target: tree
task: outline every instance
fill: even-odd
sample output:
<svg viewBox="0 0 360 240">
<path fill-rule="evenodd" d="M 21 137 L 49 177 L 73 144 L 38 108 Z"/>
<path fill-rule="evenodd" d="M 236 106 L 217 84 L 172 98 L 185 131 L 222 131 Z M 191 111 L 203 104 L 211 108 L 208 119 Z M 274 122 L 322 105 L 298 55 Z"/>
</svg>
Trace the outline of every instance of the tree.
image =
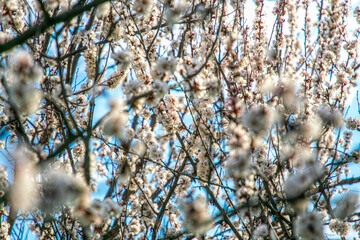
<svg viewBox="0 0 360 240">
<path fill-rule="evenodd" d="M 348 190 L 360 181 L 359 173 L 350 171 L 360 163 L 360 152 L 352 142 L 352 135 L 360 130 L 360 119 L 348 116 L 349 104 L 353 100 L 360 63 L 358 45 L 360 10 L 352 8 L 349 1 L 256 1 L 222 0 L 203 1 L 197 0 L 160 1 L 152 0 L 34 0 L 1 0 L 0 64 L 1 134 L 2 164 L 0 169 L 1 225 L 0 238 L 5 239 L 21 239 L 30 235 L 29 230 L 40 239 L 255 239 L 322 239 L 333 234 L 345 239 L 351 228 L 360 233 L 359 195 Z M 355 113 L 360 109 L 350 109 L 350 113 Z"/>
</svg>

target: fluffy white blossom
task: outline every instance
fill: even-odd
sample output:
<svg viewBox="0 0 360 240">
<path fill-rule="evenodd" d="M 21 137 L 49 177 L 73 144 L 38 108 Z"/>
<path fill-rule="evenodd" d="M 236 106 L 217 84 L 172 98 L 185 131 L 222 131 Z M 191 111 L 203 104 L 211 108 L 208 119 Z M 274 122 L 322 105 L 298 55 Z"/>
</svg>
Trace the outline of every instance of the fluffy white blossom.
<svg viewBox="0 0 360 240">
<path fill-rule="evenodd" d="M 349 234 L 350 230 L 350 226 L 348 222 L 345 222 L 339 219 L 331 219 L 329 225 L 330 230 L 333 232 L 334 232 L 342 237 L 344 237 Z"/>
<path fill-rule="evenodd" d="M 79 177 L 75 177 L 61 171 L 50 171 L 42 175 L 41 190 L 41 202 L 39 203 L 39 207 L 47 211 L 52 212 L 58 210 L 58 208 L 64 205 L 69 206 L 81 206 L 83 207 L 89 204 L 90 195 L 83 179 Z"/>
<path fill-rule="evenodd" d="M 118 69 L 124 71 L 128 69 L 133 60 L 133 56 L 131 52 L 127 51 L 122 51 L 120 52 L 112 53 L 112 55 L 111 55 L 115 62 L 118 67 Z"/>
<path fill-rule="evenodd" d="M 28 53 L 24 51 L 20 51 L 15 54 L 12 59 L 13 63 L 8 71 L 9 83 L 9 94 L 12 100 L 15 104 L 19 111 L 23 114 L 30 114 L 35 112 L 38 108 L 41 102 L 42 98 L 42 92 L 34 86 L 36 84 L 42 81 L 42 76 L 40 68 L 36 65 L 32 56 Z M 7 111 L 11 112 L 9 105 L 6 105 Z"/>
<path fill-rule="evenodd" d="M 38 190 L 36 186 L 35 177 L 37 173 L 36 165 L 36 157 L 32 153 L 25 150 L 18 148 L 14 156 L 15 163 L 14 176 L 14 182 L 11 187 L 10 198 L 13 207 L 18 210 L 26 211 L 30 209 L 35 206 L 35 202 L 38 195 Z"/>
<path fill-rule="evenodd" d="M 305 213 L 299 216 L 296 220 L 294 224 L 294 228 L 296 233 L 301 239 L 308 240 L 318 240 L 325 239 L 324 232 L 323 233 L 322 215 L 316 212 L 312 212 L 310 213 Z"/>
<path fill-rule="evenodd" d="M 336 208 L 334 210 L 334 215 L 339 219 L 344 219 L 354 213 L 355 211 L 359 206 L 359 195 L 357 194 L 351 193 L 347 193 L 340 199 L 337 202 Z"/>
<path fill-rule="evenodd" d="M 153 0 L 135 0 L 134 3 L 134 7 L 133 7 L 136 12 L 142 15 L 147 16 L 151 10 L 153 4 Z"/>
<path fill-rule="evenodd" d="M 184 215 L 184 228 L 189 231 L 195 233 L 203 234 L 211 228 L 212 220 L 208 212 L 208 206 L 205 201 L 206 200 L 202 197 L 200 196 L 195 199 L 185 200 L 181 200 L 181 210 L 183 211 Z"/>
<path fill-rule="evenodd" d="M 115 136 L 116 137 L 122 141 L 125 137 L 125 125 L 128 119 L 128 114 L 125 112 L 123 104 L 120 100 L 113 100 L 110 104 L 111 109 L 109 114 L 106 118 L 103 124 L 103 131 L 105 135 Z"/>
<path fill-rule="evenodd" d="M 284 190 L 288 198 L 295 198 L 299 196 L 305 192 L 307 189 L 308 191 L 310 187 L 322 173 L 322 170 L 319 164 L 314 164 L 309 166 L 300 172 L 295 174 L 295 175 L 290 176 L 286 181 L 284 186 Z"/>
<path fill-rule="evenodd" d="M 276 119 L 276 115 L 275 111 L 264 106 L 253 106 L 249 111 L 244 114 L 243 119 L 243 123 L 245 127 L 246 127 L 257 134 L 265 134 L 269 129 Z"/>
</svg>

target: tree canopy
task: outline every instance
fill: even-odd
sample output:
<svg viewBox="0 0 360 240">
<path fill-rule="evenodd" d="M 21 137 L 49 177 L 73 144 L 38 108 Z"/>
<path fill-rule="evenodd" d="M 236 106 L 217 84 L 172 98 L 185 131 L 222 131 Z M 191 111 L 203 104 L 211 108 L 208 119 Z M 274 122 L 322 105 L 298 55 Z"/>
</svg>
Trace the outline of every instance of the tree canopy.
<svg viewBox="0 0 360 240">
<path fill-rule="evenodd" d="M 0 239 L 7 239 L 149 239 L 322 239 L 336 237 L 360 237 L 359 192 L 354 190 L 360 180 L 359 116 L 360 112 L 357 90 L 360 61 L 359 55 L 360 9 L 346 0 L 280 0 L 276 1 L 212 0 L 0 0 L 0 150 L 1 154 L 0 177 Z"/>
</svg>

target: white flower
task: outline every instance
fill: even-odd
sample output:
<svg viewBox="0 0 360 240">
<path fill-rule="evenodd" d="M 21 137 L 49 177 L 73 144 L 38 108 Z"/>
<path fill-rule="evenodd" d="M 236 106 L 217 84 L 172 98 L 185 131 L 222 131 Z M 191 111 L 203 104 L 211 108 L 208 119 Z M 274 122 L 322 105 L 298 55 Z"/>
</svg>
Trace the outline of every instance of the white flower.
<svg viewBox="0 0 360 240">
<path fill-rule="evenodd" d="M 106 210 L 107 215 L 112 216 L 119 217 L 122 210 L 122 208 L 119 204 L 115 202 L 110 198 L 106 198 L 103 202 L 105 210 Z"/>
<path fill-rule="evenodd" d="M 124 111 L 124 107 L 121 101 L 112 100 L 110 104 L 111 110 L 110 114 L 107 117 L 103 124 L 103 133 L 106 135 L 114 136 L 121 140 L 125 139 L 125 125 L 128 119 L 128 114 Z"/>
<path fill-rule="evenodd" d="M 40 90 L 36 89 L 34 84 L 38 83 L 42 80 L 40 68 L 36 65 L 31 55 L 24 51 L 20 51 L 13 56 L 13 62 L 7 71 L 7 77 L 9 80 L 9 96 L 13 101 L 21 114 L 31 114 L 35 112 L 38 108 L 41 102 L 42 98 L 42 93 Z M 11 114 L 10 106 L 6 104 L 6 113 Z"/>
<path fill-rule="evenodd" d="M 168 84 L 165 82 L 159 80 L 155 80 L 153 83 L 153 90 L 156 94 L 156 95 L 160 96 L 164 96 L 167 93 L 168 89 Z"/>
<path fill-rule="evenodd" d="M 163 97 L 168 91 L 168 86 L 167 82 L 156 79 L 153 83 L 152 85 L 152 89 L 153 93 L 146 99 L 147 104 L 151 106 L 155 106 Z"/>
<path fill-rule="evenodd" d="M 310 213 L 305 213 L 299 216 L 294 223 L 295 233 L 300 236 L 302 240 L 319 240 L 324 239 L 323 227 L 322 220 L 322 215 L 316 212 L 312 212 Z"/>
<path fill-rule="evenodd" d="M 153 2 L 153 0 L 135 0 L 134 3 L 134 10 L 138 13 L 145 16 L 149 14 L 152 8 Z"/>
<path fill-rule="evenodd" d="M 324 125 L 330 124 L 331 125 L 337 127 L 341 126 L 343 122 L 343 118 L 341 113 L 340 112 L 336 110 L 332 110 L 328 107 L 324 107 L 320 109 L 319 108 L 318 113 L 319 115 L 323 121 Z"/>
<path fill-rule="evenodd" d="M 284 188 L 285 193 L 288 198 L 295 198 L 299 196 L 305 192 L 316 180 L 321 174 L 322 170 L 319 164 L 314 164 L 311 166 L 309 166 L 302 171 L 288 178 L 285 183 Z"/>
<path fill-rule="evenodd" d="M 205 202 L 204 198 L 202 197 L 197 197 L 197 199 L 193 199 L 185 201 L 181 200 L 181 208 L 185 216 L 184 221 L 184 228 L 188 231 L 195 233 L 202 234 L 208 231 L 211 227 L 212 223 L 212 219 L 209 214 L 208 211 L 208 206 Z"/>
<path fill-rule="evenodd" d="M 35 63 L 33 58 L 28 52 L 24 51 L 20 51 L 13 56 L 13 64 L 11 65 L 11 69 L 15 75 L 14 77 L 16 82 L 21 84 L 26 83 L 33 83 L 40 82 L 41 78 L 41 71 L 39 67 L 35 65 Z"/>
<path fill-rule="evenodd" d="M 85 183 L 82 178 L 77 178 L 70 175 L 64 172 L 58 170 L 54 170 L 49 172 L 42 175 L 42 198 L 39 207 L 51 212 L 55 210 L 63 205 L 74 206 L 87 206 L 88 202 L 90 196 L 87 188 Z"/>
<path fill-rule="evenodd" d="M 350 231 L 350 227 L 348 222 L 345 222 L 338 219 L 331 219 L 329 225 L 330 230 L 343 237 L 349 234 Z"/>
<path fill-rule="evenodd" d="M 257 134 L 264 134 L 271 126 L 274 122 L 276 117 L 275 111 L 264 106 L 253 106 L 248 112 L 244 114 L 243 118 L 243 122 L 244 126 L 248 128 Z"/>
<path fill-rule="evenodd" d="M 110 8 L 111 6 L 110 2 L 105 2 L 107 3 L 100 4 L 97 9 L 97 17 L 99 18 L 103 18 L 107 16 L 110 12 Z"/>
<path fill-rule="evenodd" d="M 322 123 L 322 119 L 317 115 L 313 115 L 311 116 L 300 123 L 300 125 L 298 129 L 300 134 L 307 138 L 311 138 L 316 139 L 320 137 L 321 131 L 323 126 Z"/>
<path fill-rule="evenodd" d="M 238 149 L 230 151 L 230 157 L 226 165 L 228 173 L 229 176 L 235 179 L 238 179 L 243 176 L 243 173 L 247 172 L 249 169 L 251 165 L 251 161 L 250 156 L 243 151 Z"/>
<path fill-rule="evenodd" d="M 3 44 L 10 40 L 10 37 L 8 33 L 3 31 L 1 32 L 0 33 L 0 44 Z"/>
<path fill-rule="evenodd" d="M 337 205 L 335 209 L 334 210 L 334 215 L 339 219 L 344 219 L 354 213 L 354 212 L 359 206 L 359 195 L 357 194 L 351 193 L 347 193 L 346 195 L 339 200 L 337 201 Z"/>
<path fill-rule="evenodd" d="M 121 114 L 111 114 L 111 116 L 104 121 L 103 133 L 106 135 L 115 136 L 120 139 L 124 139 L 125 137 L 125 124 L 127 120 L 127 118 L 125 113 L 123 114 L 119 113 Z"/>
<path fill-rule="evenodd" d="M 130 177 L 131 173 L 131 168 L 127 159 L 122 159 L 119 165 L 117 170 L 117 174 L 116 174 L 121 184 L 122 183 L 127 183 Z"/>
<path fill-rule="evenodd" d="M 112 53 L 112 55 L 111 55 L 115 62 L 118 66 L 118 70 L 120 71 L 124 71 L 128 69 L 133 60 L 133 56 L 131 52 L 127 51 L 120 51 L 122 52 Z"/>
<path fill-rule="evenodd" d="M 35 183 L 36 168 L 35 167 L 35 157 L 30 152 L 26 152 L 18 148 L 14 155 L 15 159 L 14 179 L 14 183 L 11 187 L 11 192 L 10 197 L 12 205 L 15 209 L 20 210 L 26 211 L 31 209 L 35 202 L 37 195 L 37 191 Z"/>
<path fill-rule="evenodd" d="M 126 79 L 130 72 L 130 70 L 128 69 L 126 70 L 118 70 L 113 72 L 105 81 L 105 85 L 107 86 L 108 90 L 114 90 L 118 88 L 122 82 Z"/>
<path fill-rule="evenodd" d="M 263 224 L 258 227 L 257 228 L 254 232 L 254 239 L 257 239 L 258 237 L 262 237 L 264 238 L 268 236 L 269 234 L 269 229 L 267 225 Z"/>
<path fill-rule="evenodd" d="M 37 111 L 39 107 L 42 100 L 42 92 L 34 87 L 34 86 L 29 84 L 25 84 L 23 85 L 19 85 L 15 87 L 10 89 L 11 90 L 11 94 L 10 96 L 16 105 L 21 114 L 31 114 Z M 6 111 L 9 112 L 9 105 L 6 105 Z"/>
<path fill-rule="evenodd" d="M 172 73 L 176 71 L 177 66 L 177 62 L 176 58 L 167 59 L 163 58 L 157 61 L 156 68 L 157 71 L 162 74 L 168 72 Z"/>
<path fill-rule="evenodd" d="M 138 155 L 139 157 L 143 157 L 144 156 L 147 149 L 147 147 L 145 143 L 141 140 L 136 139 L 134 144 L 133 145 L 131 149 L 131 151 Z"/>
</svg>

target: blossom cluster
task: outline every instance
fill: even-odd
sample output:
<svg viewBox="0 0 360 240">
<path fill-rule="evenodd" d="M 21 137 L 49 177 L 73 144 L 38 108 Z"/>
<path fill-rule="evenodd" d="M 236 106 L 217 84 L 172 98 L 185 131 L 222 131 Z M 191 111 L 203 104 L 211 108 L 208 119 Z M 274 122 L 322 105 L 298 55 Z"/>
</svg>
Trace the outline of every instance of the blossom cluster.
<svg viewBox="0 0 360 240">
<path fill-rule="evenodd" d="M 329 236 L 351 237 L 360 233 L 359 196 L 355 189 L 360 181 L 357 168 L 360 163 L 359 136 L 360 127 L 359 100 L 356 94 L 360 65 L 359 47 L 360 25 L 360 10 L 346 0 L 301 1 L 189 0 L 124 0 L 114 1 L 38 0 L 34 1 L 0 0 L 0 205 L 0 239 L 8 239 L 21 235 L 27 228 L 40 239 L 146 239 L 325 239 Z"/>
</svg>

